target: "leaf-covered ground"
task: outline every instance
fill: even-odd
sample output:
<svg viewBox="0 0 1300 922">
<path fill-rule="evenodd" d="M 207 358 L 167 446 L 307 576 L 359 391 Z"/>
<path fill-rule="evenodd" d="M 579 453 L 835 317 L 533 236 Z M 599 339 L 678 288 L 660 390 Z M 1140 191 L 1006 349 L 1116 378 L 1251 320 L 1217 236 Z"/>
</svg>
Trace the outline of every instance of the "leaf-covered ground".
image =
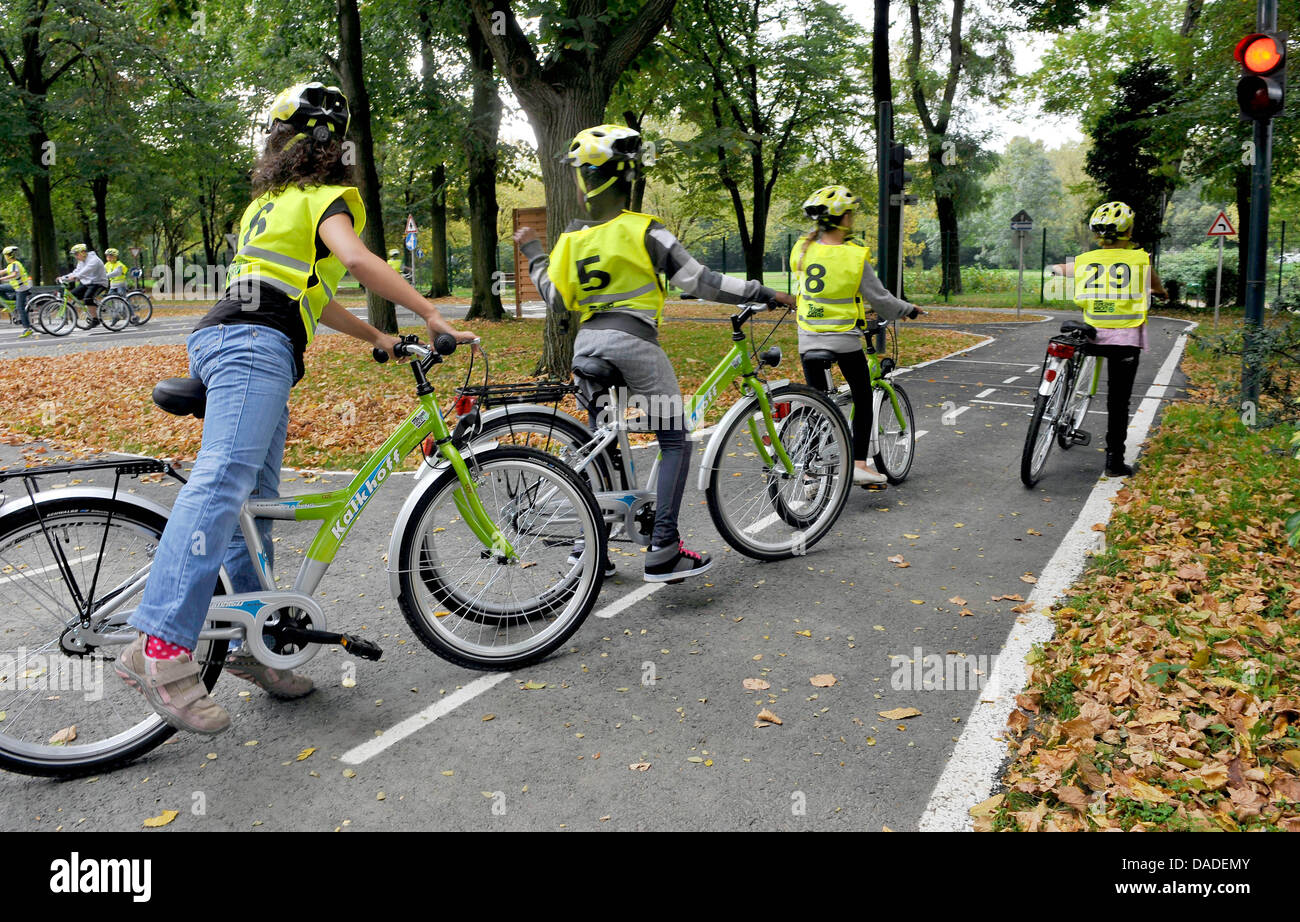
<svg viewBox="0 0 1300 922">
<path fill-rule="evenodd" d="M 1003 778 L 1004 791 L 973 810 L 977 830 L 1300 830 L 1300 553 L 1287 545 L 1281 522 L 1300 504 L 1300 464 L 1286 451 L 1291 429 L 1251 432 L 1227 412 L 1207 404 L 1209 386 L 1240 371 L 1194 346 L 1183 365 L 1197 388 L 1189 401 L 1168 406 L 1138 473 L 1117 496 L 1105 548 L 1056 612 L 1057 636 L 1031 657 L 1028 685 L 1008 723 L 1011 762 Z"/>
<path fill-rule="evenodd" d="M 9 430 L 8 441 L 49 440 L 68 450 L 117 451 L 186 459 L 197 455 L 202 425 L 195 419 L 170 416 L 151 404 L 150 393 L 158 379 L 187 375 L 188 367 L 184 345 L 126 347 L 57 356 L 20 357 L 0 362 L 0 430 Z M 412 379 L 404 366 L 374 364 L 363 344 L 340 336 L 317 338 L 306 355 L 306 377 L 293 391 L 285 464 L 294 468 L 355 469 L 415 406 Z M 684 393 L 691 394 L 731 345 L 729 328 L 718 323 L 673 321 L 661 339 L 675 367 Z M 494 383 L 528 380 L 536 364 L 541 342 L 541 320 L 472 324 L 488 348 Z M 901 362 L 907 364 L 934 358 L 979 342 L 975 335 L 948 330 L 904 328 L 900 334 Z M 786 357 L 774 376 L 803 380 L 797 363 L 796 327 L 790 321 L 779 325 L 769 344 L 780 344 Z M 463 382 L 468 359 L 463 349 L 437 372 L 434 382 L 442 406 L 448 406 L 454 389 Z M 715 421 L 736 396 L 733 391 L 722 395 L 711 414 Z M 760 339 L 773 329 L 758 323 L 755 333 Z M 482 360 L 476 363 L 474 374 L 481 384 Z"/>
</svg>

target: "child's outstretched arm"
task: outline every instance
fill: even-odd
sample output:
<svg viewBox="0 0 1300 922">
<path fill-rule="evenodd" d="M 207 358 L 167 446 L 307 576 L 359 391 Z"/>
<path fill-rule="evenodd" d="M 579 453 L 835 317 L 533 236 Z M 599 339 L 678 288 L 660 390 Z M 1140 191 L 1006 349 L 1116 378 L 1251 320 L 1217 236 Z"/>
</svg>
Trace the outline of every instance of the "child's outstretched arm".
<svg viewBox="0 0 1300 922">
<path fill-rule="evenodd" d="M 563 312 L 568 308 L 549 275 L 549 256 L 544 250 L 534 228 L 524 227 L 517 231 L 513 238 L 528 262 L 528 271 L 533 283 L 551 311 Z"/>
<path fill-rule="evenodd" d="M 670 283 L 684 292 L 705 300 L 726 303 L 740 303 L 748 301 L 778 302 L 789 306 L 795 303 L 793 296 L 767 287 L 757 280 L 743 280 L 724 275 L 708 268 L 694 258 L 665 226 L 656 221 L 651 223 L 646 232 L 645 243 L 652 263 L 656 269 L 666 275 Z"/>
</svg>

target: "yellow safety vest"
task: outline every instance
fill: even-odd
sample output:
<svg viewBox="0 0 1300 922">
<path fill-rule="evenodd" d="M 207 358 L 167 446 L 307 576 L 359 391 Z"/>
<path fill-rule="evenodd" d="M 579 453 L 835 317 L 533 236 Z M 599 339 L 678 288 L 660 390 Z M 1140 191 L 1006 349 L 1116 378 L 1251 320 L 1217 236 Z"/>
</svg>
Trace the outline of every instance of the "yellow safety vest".
<svg viewBox="0 0 1300 922">
<path fill-rule="evenodd" d="M 17 272 L 17 278 L 10 283 L 13 288 L 18 291 L 22 291 L 29 290 L 32 284 L 30 276 L 21 262 L 15 259 L 9 262 L 4 268 L 8 271 Z"/>
<path fill-rule="evenodd" d="M 548 269 L 551 279 L 568 310 L 578 312 L 583 322 L 594 314 L 614 310 L 633 313 L 658 325 L 662 318 L 664 294 L 644 242 L 649 225 L 657 219 L 649 215 L 625 211 L 609 221 L 562 234 L 551 252 Z"/>
<path fill-rule="evenodd" d="M 805 248 L 801 239 L 790 253 L 790 266 L 794 274 L 797 297 L 797 321 L 800 328 L 809 332 L 819 333 L 851 331 L 866 316 L 859 288 L 870 252 L 859 244 L 850 241 L 840 245 L 826 245 L 814 240 Z"/>
<path fill-rule="evenodd" d="M 124 263 L 120 261 L 105 261 L 105 267 L 108 280 L 110 285 L 117 283 L 118 281 L 125 282 L 127 274 L 127 269 Z"/>
<path fill-rule="evenodd" d="M 366 214 L 357 189 L 350 186 L 311 186 L 305 189 L 290 185 L 277 194 L 267 193 L 251 202 L 241 218 L 237 243 L 239 247 L 228 271 L 227 292 L 237 298 L 242 287 L 254 282 L 264 284 L 283 292 L 298 303 L 308 343 L 313 339 L 322 311 L 332 298 L 345 271 L 344 265 L 331 253 L 317 260 L 316 232 L 324 212 L 338 197 L 343 197 L 351 212 L 355 231 L 360 234 L 365 224 Z"/>
<path fill-rule="evenodd" d="M 1133 248 L 1112 248 L 1088 251 L 1077 257 L 1073 267 L 1074 302 L 1082 308 L 1085 322 L 1099 328 L 1127 328 L 1141 326 L 1146 320 L 1149 304 L 1150 256 L 1144 250 Z"/>
<path fill-rule="evenodd" d="M 399 273 L 403 271 L 404 266 L 403 261 L 400 257 L 393 257 L 387 261 L 389 266 Z"/>
</svg>

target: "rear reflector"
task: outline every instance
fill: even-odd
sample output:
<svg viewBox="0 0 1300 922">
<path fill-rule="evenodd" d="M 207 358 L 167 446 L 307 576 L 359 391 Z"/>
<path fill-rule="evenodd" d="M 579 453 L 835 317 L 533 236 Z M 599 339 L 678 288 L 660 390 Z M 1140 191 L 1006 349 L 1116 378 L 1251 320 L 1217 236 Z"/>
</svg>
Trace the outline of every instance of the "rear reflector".
<svg viewBox="0 0 1300 922">
<path fill-rule="evenodd" d="M 791 411 L 791 404 L 788 402 L 778 402 L 773 405 L 773 416 L 775 420 L 781 420 L 787 417 Z"/>
<path fill-rule="evenodd" d="M 1074 346 L 1064 343 L 1054 342 L 1050 342 L 1047 349 L 1048 355 L 1055 357 L 1066 359 L 1073 357 L 1076 350 Z"/>
<path fill-rule="evenodd" d="M 1046 381 L 1050 383 L 1056 379 L 1057 375 L 1057 371 L 1053 368 L 1048 368 L 1045 372 L 1044 376 Z"/>
<path fill-rule="evenodd" d="M 424 457 L 431 457 L 437 454 L 438 449 L 434 436 L 430 435 L 424 439 L 421 446 Z"/>
<path fill-rule="evenodd" d="M 462 395 L 457 397 L 453 405 L 457 417 L 466 415 L 473 410 L 475 403 L 475 397 L 467 395 Z"/>
</svg>

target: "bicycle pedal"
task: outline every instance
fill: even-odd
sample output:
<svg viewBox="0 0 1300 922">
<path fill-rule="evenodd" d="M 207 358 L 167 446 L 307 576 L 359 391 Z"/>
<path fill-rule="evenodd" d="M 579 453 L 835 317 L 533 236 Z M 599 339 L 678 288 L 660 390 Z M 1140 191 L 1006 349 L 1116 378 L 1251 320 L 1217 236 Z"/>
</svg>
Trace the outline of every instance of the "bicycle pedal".
<svg viewBox="0 0 1300 922">
<path fill-rule="evenodd" d="M 339 644 L 347 651 L 367 660 L 378 661 L 382 655 L 382 649 L 377 645 L 369 641 L 351 634 L 341 634 Z"/>
<path fill-rule="evenodd" d="M 888 484 L 861 484 L 862 489 L 872 492 L 882 492 L 888 489 Z"/>
<path fill-rule="evenodd" d="M 1077 445 L 1084 446 L 1090 444 L 1091 438 L 1090 432 L 1083 430 L 1074 430 L 1069 433 L 1069 440 Z"/>
</svg>

